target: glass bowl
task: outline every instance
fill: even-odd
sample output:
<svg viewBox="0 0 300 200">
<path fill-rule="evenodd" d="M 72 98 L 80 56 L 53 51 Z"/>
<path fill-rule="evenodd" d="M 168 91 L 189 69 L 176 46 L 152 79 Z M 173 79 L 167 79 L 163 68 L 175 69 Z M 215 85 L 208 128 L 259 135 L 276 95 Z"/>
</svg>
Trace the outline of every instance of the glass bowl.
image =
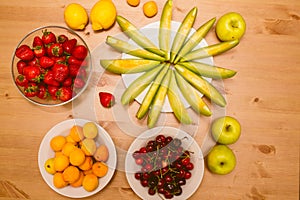
<svg viewBox="0 0 300 200">
<path fill-rule="evenodd" d="M 18 44 L 13 54 L 11 71 L 13 80 L 18 90 L 24 98 L 33 103 L 40 106 L 49 106 L 47 107 L 60 106 L 69 103 L 78 97 L 87 87 L 92 71 L 92 65 L 91 54 L 88 46 L 81 36 L 80 36 L 75 32 L 67 28 L 59 26 L 45 26 L 36 29 L 27 34 Z M 46 83 L 46 75 L 49 71 L 53 71 L 54 64 L 52 66 L 48 67 L 46 58 L 42 61 L 37 49 L 40 49 L 36 46 L 42 46 L 46 52 L 44 56 L 51 59 L 55 63 L 66 64 L 69 72 L 65 76 L 58 81 L 49 83 L 49 80 L 54 79 L 48 74 Z M 80 58 L 80 54 L 77 54 L 74 62 L 74 52 L 70 50 L 73 45 L 64 45 L 63 42 L 63 37 L 57 37 L 62 35 L 66 36 L 67 40 L 75 39 L 77 41 L 75 46 L 84 46 L 87 51 L 85 58 Z M 63 53 L 55 56 L 48 51 L 53 43 L 59 43 L 60 47 L 63 46 Z M 22 45 L 27 45 L 33 52 L 36 50 L 32 59 L 29 58 L 33 56 L 26 56 L 27 49 L 21 52 L 22 58 L 19 53 L 17 57 L 16 53 L 17 51 Z M 46 45 L 47 41 L 42 39 L 43 35 L 47 32 L 51 32 L 55 34 L 56 42 L 51 42 Z M 31 72 L 35 73 L 37 72 L 29 68 L 25 71 L 23 66 L 35 66 L 35 70 L 39 67 L 37 74 L 39 74 L 38 78 L 30 79 L 33 77 Z M 39 42 L 34 42 L 36 35 L 45 42 L 40 45 Z M 62 86 L 69 88 L 64 91 L 63 89 L 59 90 Z M 59 76 L 60 72 L 58 68 L 55 75 Z M 73 60 L 70 59 L 72 56 Z M 24 82 L 24 77 L 26 78 Z"/>
</svg>

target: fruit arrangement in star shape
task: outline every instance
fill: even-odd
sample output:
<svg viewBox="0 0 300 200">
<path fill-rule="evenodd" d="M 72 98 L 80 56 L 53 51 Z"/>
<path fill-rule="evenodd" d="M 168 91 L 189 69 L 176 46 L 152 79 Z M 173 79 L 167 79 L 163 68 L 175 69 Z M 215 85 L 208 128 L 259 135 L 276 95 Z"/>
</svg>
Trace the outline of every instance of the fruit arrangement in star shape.
<svg viewBox="0 0 300 200">
<path fill-rule="evenodd" d="M 108 149 L 104 144 L 97 146 L 95 140 L 98 134 L 98 130 L 96 126 L 93 122 L 86 122 L 83 126 L 75 125 L 71 128 L 69 134 L 66 136 L 59 135 L 53 137 L 50 141 L 50 147 L 55 152 L 55 156 L 47 159 L 44 165 L 45 169 L 48 173 L 53 175 L 53 183 L 56 188 L 63 188 L 67 186 L 76 187 L 83 187 L 86 191 L 91 192 L 97 188 L 99 184 L 99 178 L 103 177 L 108 173 L 108 168 L 106 161 L 108 160 L 109 154 Z"/>
<path fill-rule="evenodd" d="M 125 18 L 119 15 L 116 20 L 124 33 L 140 47 L 138 47 L 127 42 L 112 36 L 107 36 L 106 43 L 107 44 L 120 52 L 134 56 L 134 58 L 120 59 L 100 59 L 100 65 L 108 71 L 118 74 L 124 74 L 143 73 L 126 88 L 121 98 L 121 104 L 127 105 L 134 101 L 135 98 L 149 86 L 150 86 L 136 114 L 137 119 L 143 119 L 148 113 L 147 124 L 149 128 L 153 128 L 157 121 L 163 106 L 166 97 L 168 97 L 171 107 L 175 116 L 181 123 L 188 124 L 192 123 L 192 120 L 183 104 L 180 94 L 181 93 L 194 111 L 205 116 L 209 116 L 212 114 L 209 107 L 202 97 L 203 95 L 219 106 L 223 107 L 226 106 L 226 101 L 221 92 L 203 77 L 218 79 L 224 79 L 232 77 L 236 74 L 236 71 L 229 69 L 211 65 L 200 62 L 199 59 L 215 56 L 231 49 L 239 44 L 239 39 L 222 42 L 197 49 L 195 48 L 211 29 L 217 18 L 213 18 L 202 25 L 188 38 L 197 15 L 197 7 L 192 8 L 181 23 L 171 44 L 172 0 L 168 0 L 165 4 L 161 15 L 158 35 L 159 48 L 130 22 Z"/>
</svg>

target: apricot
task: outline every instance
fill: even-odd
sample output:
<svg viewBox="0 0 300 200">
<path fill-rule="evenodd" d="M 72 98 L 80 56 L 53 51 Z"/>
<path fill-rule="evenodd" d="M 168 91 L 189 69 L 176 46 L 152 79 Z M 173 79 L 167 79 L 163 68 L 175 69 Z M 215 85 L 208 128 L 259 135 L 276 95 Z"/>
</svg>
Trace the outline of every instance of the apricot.
<svg viewBox="0 0 300 200">
<path fill-rule="evenodd" d="M 105 145 L 100 145 L 96 150 L 94 154 L 94 158 L 98 161 L 106 162 L 107 161 L 109 156 L 109 152 L 107 146 Z"/>
</svg>

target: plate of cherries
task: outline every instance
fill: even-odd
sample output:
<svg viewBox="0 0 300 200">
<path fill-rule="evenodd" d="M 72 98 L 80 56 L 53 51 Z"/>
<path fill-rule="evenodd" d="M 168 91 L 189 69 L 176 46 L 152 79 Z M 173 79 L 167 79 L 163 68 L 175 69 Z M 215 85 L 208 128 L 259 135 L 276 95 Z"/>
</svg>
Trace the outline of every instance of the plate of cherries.
<svg viewBox="0 0 300 200">
<path fill-rule="evenodd" d="M 188 199 L 198 188 L 202 180 L 204 171 L 204 160 L 202 152 L 196 141 L 187 133 L 179 129 L 171 127 L 158 127 L 148 130 L 139 135 L 130 146 L 126 156 L 125 165 L 126 176 L 129 184 L 133 190 L 140 198 L 145 199 Z"/>
</svg>

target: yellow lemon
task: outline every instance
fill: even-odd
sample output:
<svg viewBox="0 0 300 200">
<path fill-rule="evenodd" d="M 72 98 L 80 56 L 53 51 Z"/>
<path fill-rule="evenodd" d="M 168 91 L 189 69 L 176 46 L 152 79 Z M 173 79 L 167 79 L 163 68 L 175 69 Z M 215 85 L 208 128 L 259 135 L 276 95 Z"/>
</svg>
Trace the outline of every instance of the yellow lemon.
<svg viewBox="0 0 300 200">
<path fill-rule="evenodd" d="M 78 30 L 82 30 L 84 29 L 88 22 L 88 15 L 85 9 L 79 4 L 75 3 L 71 3 L 65 8 L 64 15 L 64 19 L 66 23 L 71 29 Z"/>
<path fill-rule="evenodd" d="M 115 22 L 117 13 L 116 8 L 113 2 L 109 0 L 100 0 L 93 6 L 91 10 L 90 17 L 92 25 L 93 30 L 98 31 L 96 30 L 101 30 L 110 28 Z"/>
</svg>

